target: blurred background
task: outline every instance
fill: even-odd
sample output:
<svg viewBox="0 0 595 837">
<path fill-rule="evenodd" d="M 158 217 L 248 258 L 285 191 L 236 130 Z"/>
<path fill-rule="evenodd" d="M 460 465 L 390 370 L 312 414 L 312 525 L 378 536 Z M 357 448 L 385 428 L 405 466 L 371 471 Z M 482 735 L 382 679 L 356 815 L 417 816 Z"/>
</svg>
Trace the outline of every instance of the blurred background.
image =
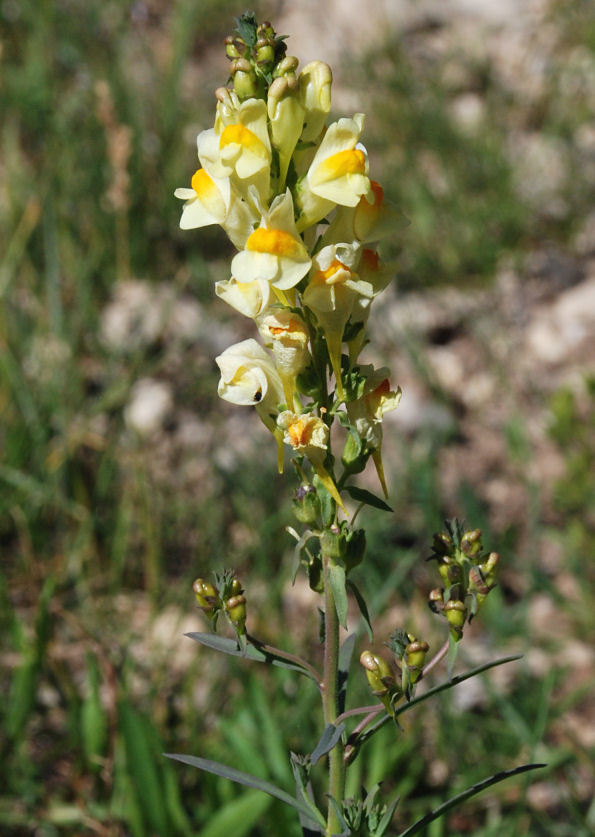
<svg viewBox="0 0 595 837">
<path fill-rule="evenodd" d="M 300 835 L 291 811 L 264 795 L 164 760 L 161 752 L 188 752 L 224 761 L 293 789 L 286 751 L 312 749 L 320 731 L 316 693 L 287 672 L 265 670 L 210 653 L 182 636 L 205 627 L 191 593 L 191 580 L 223 566 L 236 568 L 247 589 L 250 632 L 264 640 L 317 656 L 316 598 L 302 578 L 291 588 L 290 481 L 276 475 L 274 446 L 256 416 L 217 399 L 215 356 L 253 328 L 214 297 L 213 281 L 227 277 L 232 250 L 220 229 L 180 232 L 175 187 L 188 185 L 196 164 L 195 134 L 213 124 L 215 88 L 228 78 L 222 42 L 245 7 L 229 0 L 0 0 L 0 692 L 0 832 L 7 835 L 206 835 Z M 453 793 L 493 773 L 530 761 L 548 762 L 546 770 L 499 785 L 427 831 L 429 835 L 590 835 L 595 828 L 593 765 L 595 471 L 595 13 L 590 0 L 403 0 L 360 2 L 259 2 L 254 10 L 289 38 L 289 54 L 331 62 L 335 75 L 333 116 L 366 111 L 365 139 L 374 175 L 412 223 L 385 254 L 397 260 L 397 277 L 372 320 L 368 361 L 389 364 L 404 400 L 385 423 L 385 462 L 395 514 L 368 512 L 368 558 L 355 575 L 377 621 L 377 647 L 396 626 L 412 630 L 438 648 L 445 637 L 444 622 L 430 614 L 424 601 L 437 579 L 426 562 L 432 535 L 454 514 L 483 529 L 485 546 L 502 554 L 501 580 L 461 647 L 460 668 L 516 652 L 524 659 L 463 685 L 406 716 L 404 734 L 385 729 L 357 759 L 349 781 L 350 794 L 388 774 L 385 792 L 403 795 L 395 822 L 402 827 Z M 362 678 L 354 671 L 354 698 L 370 702 Z"/>
</svg>

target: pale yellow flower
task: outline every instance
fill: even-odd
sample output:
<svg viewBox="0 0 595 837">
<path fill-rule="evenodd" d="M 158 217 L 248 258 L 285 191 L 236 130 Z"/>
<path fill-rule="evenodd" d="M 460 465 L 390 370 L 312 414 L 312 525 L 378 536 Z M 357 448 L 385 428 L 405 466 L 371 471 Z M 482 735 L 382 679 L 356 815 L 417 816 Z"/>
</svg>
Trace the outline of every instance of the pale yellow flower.
<svg viewBox="0 0 595 837">
<path fill-rule="evenodd" d="M 361 323 L 362 327 L 353 340 L 349 344 L 351 362 L 355 362 L 365 341 L 365 329 L 370 313 L 372 301 L 387 287 L 394 275 L 394 266 L 381 262 L 377 252 L 369 248 L 364 248 L 361 252 L 361 256 L 358 267 L 359 278 L 372 286 L 372 296 L 359 295 L 355 298 L 350 320 L 354 324 Z"/>
<path fill-rule="evenodd" d="M 351 422 L 355 427 L 359 435 L 372 453 L 373 459 L 384 494 L 388 495 L 381 454 L 382 444 L 382 420 L 384 415 L 398 406 L 400 402 L 402 393 L 399 386 L 394 392 L 390 388 L 387 369 L 383 368 L 376 370 L 370 365 L 359 369 L 367 378 L 363 396 L 357 400 L 346 404 L 347 413 Z"/>
<path fill-rule="evenodd" d="M 279 189 L 283 188 L 291 158 L 302 131 L 305 110 L 300 100 L 297 80 L 293 77 L 282 77 L 274 80 L 268 90 L 267 103 L 267 109 L 273 145 L 277 150 L 279 155 Z"/>
<path fill-rule="evenodd" d="M 331 99 L 332 71 L 328 64 L 320 61 L 313 61 L 306 65 L 300 74 L 298 79 L 300 99 L 305 111 L 303 128 L 301 138 L 302 142 L 310 142 L 318 138 L 323 128 L 330 109 Z"/>
<path fill-rule="evenodd" d="M 309 335 L 307 327 L 301 316 L 287 308 L 273 309 L 258 319 L 257 324 L 261 335 L 266 345 L 272 347 L 275 363 L 283 383 L 287 406 L 291 407 L 296 404 L 295 387 L 295 381 L 296 377 L 306 365 L 309 357 L 308 348 Z"/>
<path fill-rule="evenodd" d="M 356 207 L 339 207 L 335 216 L 324 237 L 325 242 L 357 240 L 363 243 L 375 242 L 390 235 L 394 235 L 407 225 L 407 219 L 394 206 L 385 200 L 383 188 L 375 181 L 370 181 L 370 191 L 361 197 Z"/>
<path fill-rule="evenodd" d="M 240 283 L 234 278 L 227 280 L 221 280 L 215 283 L 215 294 L 236 310 L 244 315 L 253 319 L 263 314 L 273 302 L 273 296 L 270 283 L 260 278 L 248 283 Z"/>
<path fill-rule="evenodd" d="M 250 338 L 228 348 L 215 359 L 222 375 L 217 389 L 220 397 L 231 403 L 243 406 L 255 406 L 264 424 L 273 432 L 276 428 L 275 419 L 278 413 L 278 405 L 284 401 L 282 382 L 271 357 L 260 344 Z"/>
<path fill-rule="evenodd" d="M 269 211 L 264 214 L 260 225 L 247 239 L 244 250 L 236 255 L 232 262 L 232 274 L 240 282 L 251 282 L 258 278 L 267 280 L 276 288 L 282 291 L 296 286 L 310 268 L 311 260 L 308 252 L 296 229 L 291 193 L 287 190 L 284 195 L 278 196 L 273 202 Z"/>
<path fill-rule="evenodd" d="M 345 327 L 352 313 L 357 299 L 361 296 L 371 299 L 373 295 L 373 288 L 370 283 L 361 279 L 357 272 L 357 268 L 361 254 L 359 245 L 342 243 L 325 247 L 314 257 L 308 285 L 303 295 L 304 304 L 314 313 L 319 326 L 323 331 L 326 341 L 332 368 L 335 376 L 338 396 L 343 401 L 344 393 L 341 378 L 341 349 Z"/>
<path fill-rule="evenodd" d="M 368 159 L 364 148 L 357 143 L 364 124 L 364 114 L 357 114 L 352 118 L 343 118 L 329 126 L 305 176 L 297 185 L 298 205 L 301 213 L 298 222 L 298 228 L 302 230 L 323 218 L 335 204 L 353 207 L 357 205 L 362 195 L 367 194 L 371 188 L 368 173 Z"/>
</svg>

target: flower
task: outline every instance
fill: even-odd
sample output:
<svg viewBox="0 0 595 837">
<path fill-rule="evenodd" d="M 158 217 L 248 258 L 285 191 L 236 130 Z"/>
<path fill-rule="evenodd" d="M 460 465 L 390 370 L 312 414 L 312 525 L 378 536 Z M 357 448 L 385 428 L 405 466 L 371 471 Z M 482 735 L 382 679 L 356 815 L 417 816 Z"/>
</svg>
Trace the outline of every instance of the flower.
<svg viewBox="0 0 595 837">
<path fill-rule="evenodd" d="M 259 227 L 251 233 L 246 242 L 244 250 L 236 255 L 232 262 L 232 273 L 239 282 L 251 282 L 258 278 L 270 281 L 273 286 L 282 291 L 296 286 L 310 268 L 311 260 L 307 250 L 297 231 L 294 218 L 293 202 L 290 191 L 286 190 L 285 194 L 278 196 L 271 205 L 269 212 L 264 213 Z"/>
<path fill-rule="evenodd" d="M 365 247 L 361 252 L 361 256 L 358 268 L 358 272 L 361 280 L 367 282 L 372 288 L 372 297 L 359 295 L 355 299 L 350 318 L 352 324 L 362 323 L 361 328 L 349 345 L 350 357 L 353 363 L 358 356 L 364 344 L 366 337 L 365 329 L 369 316 L 373 299 L 385 289 L 393 277 L 394 271 L 393 266 L 381 262 L 377 252 Z"/>
<path fill-rule="evenodd" d="M 303 295 L 304 304 L 314 312 L 317 321 L 325 336 L 332 368 L 336 378 L 338 395 L 343 401 L 344 393 L 341 378 L 341 348 L 344 330 L 359 295 L 371 299 L 373 295 L 373 286 L 359 277 L 356 270 L 360 257 L 359 245 L 342 243 L 325 247 L 314 257 L 308 285 Z"/>
<path fill-rule="evenodd" d="M 216 295 L 242 314 L 253 319 L 263 314 L 272 303 L 272 293 L 270 283 L 263 279 L 256 279 L 252 282 L 242 283 L 233 278 L 226 280 L 220 280 L 215 283 L 215 289 Z"/>
<path fill-rule="evenodd" d="M 308 346 L 309 336 L 307 327 L 301 316 L 289 309 L 285 308 L 271 311 L 258 319 L 258 327 L 266 345 L 272 346 L 276 367 L 283 383 L 287 406 L 293 406 L 295 402 L 295 378 L 305 366 L 308 358 Z"/>
<path fill-rule="evenodd" d="M 221 377 L 218 387 L 220 397 L 233 404 L 245 406 L 255 406 L 263 423 L 274 433 L 275 419 L 278 413 L 278 405 L 283 402 L 283 389 L 281 380 L 271 357 L 254 339 L 251 338 L 231 346 L 215 359 L 221 373 Z"/>
<path fill-rule="evenodd" d="M 268 90 L 267 103 L 267 110 L 270 122 L 272 143 L 279 153 L 279 188 L 283 187 L 292 155 L 302 131 L 305 110 L 298 94 L 298 83 L 295 77 L 282 77 L 274 80 Z"/>
<path fill-rule="evenodd" d="M 369 192 L 362 196 L 356 206 L 339 207 L 336 214 L 325 235 L 324 240 L 328 243 L 355 239 L 363 243 L 374 242 L 394 234 L 408 224 L 405 216 L 384 199 L 384 191 L 379 183 L 371 180 Z"/>
<path fill-rule="evenodd" d="M 305 111 L 303 128 L 301 138 L 302 142 L 310 142 L 318 138 L 323 128 L 330 109 L 331 97 L 332 71 L 328 64 L 320 61 L 313 61 L 306 65 L 301 72 L 298 79 L 300 99 Z"/>
<path fill-rule="evenodd" d="M 295 451 L 308 457 L 312 463 L 320 465 L 324 461 L 328 447 L 329 428 L 320 418 L 310 414 L 300 415 L 288 410 L 280 413 L 277 419 L 277 424 L 284 432 L 284 442 L 292 447 Z"/>
<path fill-rule="evenodd" d="M 388 369 L 383 368 L 376 370 L 370 365 L 359 368 L 360 374 L 367 378 L 363 396 L 355 401 L 346 403 L 347 413 L 358 434 L 372 453 L 372 456 L 384 494 L 388 495 L 381 456 L 382 438 L 382 420 L 385 413 L 395 409 L 399 404 L 402 393 L 399 386 L 395 391 L 391 391 L 388 376 Z"/>
<path fill-rule="evenodd" d="M 303 230 L 320 220 L 333 208 L 333 204 L 344 206 L 357 206 L 361 196 L 369 192 L 368 161 L 365 149 L 357 143 L 364 125 L 364 114 L 357 114 L 352 118 L 342 118 L 328 128 L 305 176 L 297 185 L 298 206 L 301 214 L 298 220 L 298 229 Z"/>
</svg>

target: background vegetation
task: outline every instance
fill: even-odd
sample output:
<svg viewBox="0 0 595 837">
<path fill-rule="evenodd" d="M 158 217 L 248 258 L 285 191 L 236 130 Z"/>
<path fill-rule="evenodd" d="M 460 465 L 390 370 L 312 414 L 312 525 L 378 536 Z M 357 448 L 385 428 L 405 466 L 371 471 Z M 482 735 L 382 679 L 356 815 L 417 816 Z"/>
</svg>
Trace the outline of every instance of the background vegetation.
<svg viewBox="0 0 595 837">
<path fill-rule="evenodd" d="M 5 0 L 0 6 L 0 529 L 1 725 L 0 831 L 8 835 L 298 835 L 293 816 L 274 800 L 164 761 L 162 751 L 201 753 L 292 787 L 287 751 L 316 743 L 316 697 L 286 672 L 264 672 L 199 651 L 181 634 L 201 627 L 189 586 L 210 567 L 237 566 L 247 590 L 251 633 L 317 654 L 313 601 L 302 583 L 290 589 L 289 496 L 256 420 L 218 401 L 213 357 L 243 335 L 243 325 L 213 300 L 213 281 L 225 277 L 231 250 L 220 232 L 181 233 L 173 189 L 186 183 L 195 163 L 194 136 L 212 121 L 213 91 L 226 77 L 219 43 L 243 8 L 228 0 L 127 2 L 123 0 Z M 405 823 L 458 788 L 527 760 L 549 763 L 539 777 L 507 784 L 431 829 L 431 835 L 588 835 L 595 826 L 592 775 L 592 670 L 594 498 L 593 376 L 586 374 L 588 354 L 579 340 L 548 363 L 539 352 L 519 383 L 519 341 L 539 312 L 592 281 L 595 229 L 589 206 L 594 186 L 595 19 L 587 0 L 549 3 L 527 41 L 537 62 L 527 76 L 515 39 L 480 51 L 463 21 L 423 18 L 368 55 L 352 53 L 342 75 L 369 116 L 366 132 L 375 172 L 412 223 L 391 252 L 400 262 L 394 300 L 378 318 L 378 354 L 390 362 L 412 408 L 389 430 L 393 516 L 370 513 L 369 559 L 359 580 L 379 621 L 379 640 L 404 621 L 409 603 L 434 648 L 442 642 L 441 626 L 426 613 L 424 596 L 433 582 L 424 562 L 432 533 L 454 512 L 485 531 L 484 542 L 503 556 L 503 577 L 462 657 L 470 663 L 520 650 L 526 657 L 500 678 L 422 708 L 401 737 L 388 730 L 356 762 L 349 781 L 351 793 L 389 772 L 386 791 L 402 793 L 398 822 Z M 472 398 L 467 377 L 453 381 L 442 372 L 447 358 L 472 358 L 489 385 L 486 399 Z M 277 9 L 260 3 L 257 10 L 274 20 Z"/>
</svg>

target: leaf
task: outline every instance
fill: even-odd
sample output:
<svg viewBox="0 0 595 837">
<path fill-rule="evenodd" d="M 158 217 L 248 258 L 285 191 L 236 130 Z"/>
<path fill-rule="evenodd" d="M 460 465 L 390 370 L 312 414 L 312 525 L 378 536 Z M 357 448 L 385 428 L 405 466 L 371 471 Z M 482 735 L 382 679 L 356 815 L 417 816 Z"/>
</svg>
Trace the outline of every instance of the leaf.
<svg viewBox="0 0 595 837">
<path fill-rule="evenodd" d="M 300 812 L 307 817 L 311 817 L 312 812 L 304 803 L 299 801 L 282 789 L 267 781 L 220 763 L 202 758 L 184 754 L 166 754 L 165 757 L 169 758 L 228 779 L 239 784 L 254 788 L 276 798 Z M 327 826 L 319 811 L 320 825 Z"/>
<path fill-rule="evenodd" d="M 461 803 L 465 801 L 483 790 L 508 778 L 535 769 L 546 767 L 547 765 L 540 763 L 528 764 L 506 771 L 500 772 L 468 788 L 464 791 L 448 800 L 437 808 L 430 812 L 407 829 L 399 834 L 398 837 L 410 837 L 418 832 L 430 823 Z"/>
<path fill-rule="evenodd" d="M 318 743 L 310 756 L 313 767 L 320 759 L 334 748 L 343 734 L 345 727 L 344 723 L 339 724 L 339 726 L 329 723 L 326 727 Z"/>
<path fill-rule="evenodd" d="M 302 757 L 290 751 L 290 761 L 296 785 L 296 796 L 298 799 L 302 798 L 304 802 L 307 806 L 316 808 L 314 800 L 311 782 L 309 780 L 309 776 L 311 768 L 311 764 L 309 756 Z M 299 816 L 300 823 L 304 837 L 311 837 L 322 833 L 321 829 L 314 820 L 300 813 Z"/>
<path fill-rule="evenodd" d="M 142 804 L 142 810 L 150 831 L 159 834 L 164 834 L 168 832 L 169 828 L 165 802 L 161 790 L 161 785 L 155 763 L 154 754 L 143 717 L 133 709 L 129 702 L 122 700 L 118 708 L 119 721 L 125 744 L 127 769 L 131 776 L 133 785 L 137 795 Z"/>
<path fill-rule="evenodd" d="M 453 672 L 457 657 L 459 644 L 451 632 L 449 635 L 449 642 L 447 658 L 447 672 L 449 679 L 452 679 Z"/>
<path fill-rule="evenodd" d="M 355 598 L 366 627 L 370 642 L 373 642 L 373 630 L 371 624 L 369 613 L 365 600 L 354 582 L 349 578 L 346 583 L 349 588 L 352 592 Z"/>
<path fill-rule="evenodd" d="M 313 674 L 295 662 L 289 661 L 267 650 L 263 650 L 255 645 L 253 640 L 246 648 L 245 652 L 239 649 L 236 640 L 220 636 L 216 634 L 205 632 L 192 632 L 185 635 L 195 641 L 210 648 L 232 656 L 242 657 L 254 661 L 262 662 L 295 671 L 307 676 L 315 682 L 317 682 Z"/>
<path fill-rule="evenodd" d="M 401 797 L 397 796 L 393 802 L 389 804 L 386 811 L 374 833 L 373 837 L 383 837 L 393 818 L 395 810 L 399 802 Z"/>
<path fill-rule="evenodd" d="M 201 837 L 220 837 L 223 833 L 229 837 L 243 837 L 250 834 L 272 802 L 271 798 L 262 795 L 256 791 L 248 791 L 239 797 L 229 801 L 213 815 L 209 817 L 207 824 L 201 828 Z"/>
<path fill-rule="evenodd" d="M 394 718 L 386 714 L 360 734 L 357 739 L 357 746 L 359 747 L 368 740 L 376 732 L 392 719 L 396 722 L 398 716 L 409 710 L 418 704 L 428 699 L 441 692 L 449 689 L 470 678 L 490 669 L 504 664 L 522 659 L 522 655 L 516 655 L 489 662 L 455 677 L 450 680 L 430 689 L 426 692 L 413 698 L 395 709 Z"/>
<path fill-rule="evenodd" d="M 347 606 L 348 608 L 346 589 L 346 577 L 344 567 L 337 563 L 331 562 L 329 566 L 329 577 L 337 614 L 340 623 L 343 628 L 347 629 Z"/>
<path fill-rule="evenodd" d="M 368 505 L 385 511 L 392 512 L 393 510 L 389 505 L 380 498 L 365 489 L 355 486 L 346 486 L 344 490 L 355 500 Z"/>
<path fill-rule="evenodd" d="M 339 651 L 338 666 L 338 700 L 339 714 L 342 714 L 345 710 L 348 677 L 356 639 L 356 634 L 352 632 L 345 640 L 341 646 Z"/>
</svg>

